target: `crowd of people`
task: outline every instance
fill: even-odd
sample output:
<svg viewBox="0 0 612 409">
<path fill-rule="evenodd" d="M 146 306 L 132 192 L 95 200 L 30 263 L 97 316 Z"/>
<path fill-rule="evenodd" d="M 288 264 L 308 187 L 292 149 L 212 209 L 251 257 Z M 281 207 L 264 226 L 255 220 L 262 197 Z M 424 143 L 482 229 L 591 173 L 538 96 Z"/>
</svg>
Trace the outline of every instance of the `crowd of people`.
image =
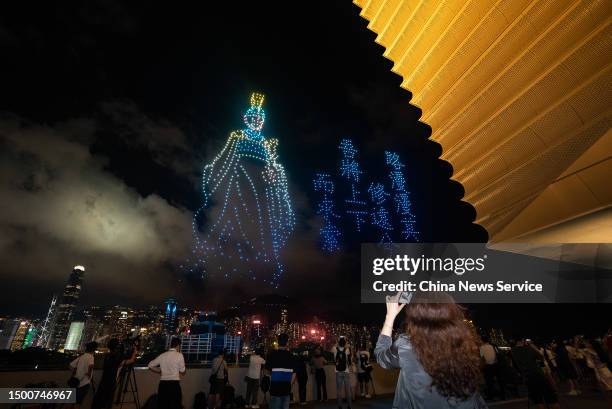
<svg viewBox="0 0 612 409">
<path fill-rule="evenodd" d="M 597 389 L 603 392 L 605 397 L 609 400 L 612 389 L 612 330 L 600 338 L 586 338 L 578 335 L 569 340 L 559 338 L 547 343 L 534 342 L 530 339 L 522 339 L 510 342 L 510 347 L 502 348 L 492 344 L 488 338 L 483 338 L 480 348 L 480 354 L 484 363 L 483 372 L 485 383 L 485 396 L 489 399 L 506 399 L 509 394 L 517 394 L 518 384 L 522 382 L 526 384 L 530 399 L 537 403 L 544 402 L 550 405 L 558 403 L 558 396 L 561 391 L 571 396 L 581 395 L 583 388 Z"/>
<path fill-rule="evenodd" d="M 265 355 L 261 347 L 249 356 L 249 366 L 244 381 L 246 385 L 246 394 L 242 403 L 247 408 L 259 408 L 259 391 L 269 394 L 269 405 L 271 409 L 288 407 L 291 401 L 305 406 L 307 399 L 307 385 L 309 377 L 313 376 L 316 401 L 327 401 L 327 376 L 325 370 L 326 365 L 333 365 L 338 389 L 337 403 L 340 408 L 346 402 L 348 409 L 358 395 L 364 398 L 370 398 L 371 373 L 373 368 L 370 359 L 370 353 L 364 344 L 359 348 L 351 348 L 345 337 L 340 337 L 337 344 L 330 352 L 331 360 L 326 359 L 325 352 L 319 347 L 301 354 L 291 353 L 287 346 L 289 338 L 287 334 L 279 334 L 277 340 L 277 348 Z M 135 362 L 138 351 L 137 341 L 126 350 L 125 346 L 116 339 L 110 339 L 107 345 L 109 352 L 105 354 L 102 375 L 92 400 L 92 409 L 109 409 L 121 398 L 117 395 L 123 389 L 126 373 Z M 157 392 L 154 398 L 155 407 L 162 409 L 183 409 L 183 398 L 180 380 L 186 372 L 184 356 L 180 351 L 181 343 L 180 338 L 172 338 L 170 348 L 149 363 L 148 368 L 160 376 Z M 202 408 L 216 409 L 224 406 L 230 401 L 238 401 L 233 396 L 229 397 L 227 391 L 235 389 L 228 382 L 228 368 L 225 351 L 219 351 L 217 356 L 212 360 L 208 396 Z M 72 375 L 69 381 L 76 390 L 77 407 L 81 404 L 94 385 L 93 378 L 94 354 L 98 344 L 91 342 L 84 353 L 71 362 Z"/>
<path fill-rule="evenodd" d="M 338 409 L 350 408 L 356 398 L 371 397 L 373 360 L 383 369 L 400 368 L 393 405 L 394 409 L 486 409 L 486 400 L 503 399 L 518 395 L 521 385 L 526 386 L 528 398 L 539 408 L 559 408 L 559 394 L 580 395 L 584 388 L 599 389 L 612 408 L 612 331 L 597 339 L 577 336 L 570 340 L 557 339 L 545 344 L 527 339 L 512 341 L 510 346 L 495 345 L 486 337 L 479 337 L 467 323 L 464 309 L 447 294 L 429 292 L 412 294 L 389 299 L 382 329 L 372 354 L 365 345 L 351 346 L 345 337 L 340 337 L 331 351 L 324 351 L 319 347 L 297 354 L 288 349 L 288 334 L 278 334 L 277 348 L 265 354 L 261 348 L 249 356 L 249 366 L 245 377 L 246 395 L 242 402 L 234 398 L 233 389 L 228 381 L 228 367 L 223 350 L 212 361 L 208 399 L 203 401 L 196 396 L 195 409 L 222 409 L 229 401 L 237 407 L 258 408 L 259 391 L 269 395 L 269 409 L 286 409 L 292 401 L 305 405 L 308 377 L 314 377 L 314 398 L 319 401 L 327 401 L 327 382 L 326 365 L 333 365 Z M 149 363 L 149 370 L 161 374 L 155 406 L 160 409 L 183 409 L 180 381 L 185 372 L 185 362 L 180 350 L 180 338 L 171 340 L 170 349 Z M 105 358 L 103 375 L 93 399 L 93 409 L 111 408 L 118 370 L 134 363 L 135 353 L 120 352 L 116 339 L 109 342 L 110 353 Z M 72 362 L 73 376 L 77 391 L 77 405 L 82 402 L 90 387 L 95 345 L 88 345 L 87 352 Z M 394 323 L 401 310 L 405 311 L 404 326 L 393 340 Z"/>
<path fill-rule="evenodd" d="M 557 340 L 542 347 L 528 339 L 521 339 L 513 343 L 512 347 L 501 349 L 491 344 L 487 338 L 480 339 L 474 330 L 467 325 L 463 309 L 446 293 L 429 293 L 401 294 L 388 300 L 387 313 L 375 351 L 376 360 L 384 368 L 400 368 L 400 377 L 395 395 L 393 408 L 423 409 L 428 408 L 451 408 L 480 409 L 488 407 L 480 392 L 482 376 L 485 381 L 484 393 L 490 400 L 497 396 L 505 400 L 509 389 L 518 396 L 518 385 L 526 385 L 528 399 L 539 408 L 559 408 L 559 392 L 567 382 L 569 395 L 580 395 L 580 385 L 589 385 L 600 390 L 611 408 L 612 375 L 609 370 L 612 359 L 612 331 L 600 340 L 576 337 L 571 341 Z M 405 327 L 394 342 L 391 337 L 395 320 L 399 313 L 405 307 Z"/>
</svg>

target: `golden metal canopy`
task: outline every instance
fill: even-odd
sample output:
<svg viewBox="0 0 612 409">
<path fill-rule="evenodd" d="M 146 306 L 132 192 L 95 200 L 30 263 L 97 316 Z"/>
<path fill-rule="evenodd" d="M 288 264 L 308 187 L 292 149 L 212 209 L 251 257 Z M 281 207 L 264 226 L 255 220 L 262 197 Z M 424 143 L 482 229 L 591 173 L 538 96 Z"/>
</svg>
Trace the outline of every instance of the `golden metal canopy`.
<svg viewBox="0 0 612 409">
<path fill-rule="evenodd" d="M 534 233 L 569 222 L 573 223 L 573 237 L 547 236 L 547 240 L 570 241 L 594 240 L 603 242 L 612 239 L 612 136 L 610 132 L 611 110 L 612 2 L 604 0 L 583 1 L 571 0 L 404 0 L 355 0 L 370 29 L 377 34 L 376 42 L 385 47 L 384 56 L 394 63 L 392 70 L 403 78 L 402 87 L 413 93 L 412 102 L 423 110 L 422 120 L 433 128 L 432 138 L 443 146 L 442 158 L 453 165 L 455 179 L 465 186 L 465 198 L 477 209 L 477 222 L 487 228 L 493 241 L 534 237 Z M 604 222 L 598 224 L 601 234 L 583 234 L 591 228 L 588 224 L 576 230 L 581 218 L 596 212 L 604 212 Z"/>
</svg>

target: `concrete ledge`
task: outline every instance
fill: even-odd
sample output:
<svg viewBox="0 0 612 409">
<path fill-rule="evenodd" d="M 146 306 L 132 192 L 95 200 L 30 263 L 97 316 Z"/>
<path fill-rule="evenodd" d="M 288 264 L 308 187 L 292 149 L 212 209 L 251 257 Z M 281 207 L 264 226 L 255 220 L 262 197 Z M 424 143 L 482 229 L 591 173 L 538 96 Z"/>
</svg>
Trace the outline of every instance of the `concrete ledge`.
<svg viewBox="0 0 612 409">
<path fill-rule="evenodd" d="M 57 370 L 55 371 L 28 371 L 0 372 L 0 387 L 22 387 L 29 383 L 55 382 L 59 385 L 65 385 L 72 371 L 67 370 Z M 210 385 L 208 381 L 211 372 L 211 368 L 189 368 L 181 382 L 183 393 L 183 403 L 185 408 L 192 408 L 193 400 L 196 393 L 203 391 L 208 395 Z M 385 370 L 374 364 L 373 378 L 376 394 L 393 394 L 395 391 L 399 370 Z M 142 405 L 152 394 L 156 393 L 159 376 L 143 367 L 137 367 L 135 371 L 140 401 Z M 229 382 L 236 390 L 236 396 L 240 395 L 245 396 L 246 386 L 244 379 L 247 373 L 247 368 L 230 368 L 228 372 Z M 326 366 L 326 381 L 329 400 L 336 398 L 335 374 L 333 366 Z M 307 393 L 307 400 L 313 400 L 315 395 L 315 384 L 314 375 L 309 374 Z M 101 378 L 102 370 L 97 370 L 93 372 L 95 382 Z M 84 407 L 88 407 L 92 397 L 91 392 L 84 403 Z M 297 397 L 297 386 L 295 386 L 293 395 Z M 259 395 L 260 401 L 264 400 L 260 389 Z"/>
</svg>

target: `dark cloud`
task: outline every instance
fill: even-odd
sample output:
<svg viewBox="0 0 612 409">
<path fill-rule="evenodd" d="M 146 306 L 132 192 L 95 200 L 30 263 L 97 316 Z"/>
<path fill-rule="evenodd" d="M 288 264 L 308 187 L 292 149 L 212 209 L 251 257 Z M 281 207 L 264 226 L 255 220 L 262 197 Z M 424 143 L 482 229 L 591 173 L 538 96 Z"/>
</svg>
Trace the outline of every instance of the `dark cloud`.
<svg viewBox="0 0 612 409">
<path fill-rule="evenodd" d="M 153 193 L 143 195 L 109 170 L 109 158 L 90 151 L 111 129 L 119 142 L 130 149 L 142 152 L 169 172 L 185 179 L 194 179 L 194 173 L 201 156 L 192 156 L 187 139 L 179 129 L 165 121 L 153 121 L 131 104 L 111 103 L 103 105 L 100 121 L 92 119 L 78 119 L 47 126 L 36 124 L 15 116 L 6 117 L 0 121 L 0 193 L 5 199 L 0 217 L 0 263 L 3 267 L 3 280 L 18 280 L 31 286 L 47 288 L 49 298 L 52 290 L 59 290 L 73 264 L 84 264 L 87 270 L 84 297 L 87 303 L 105 303 L 130 300 L 140 304 L 148 302 L 156 303 L 171 294 L 179 294 L 196 305 L 221 306 L 241 301 L 240 295 L 271 292 L 265 284 L 244 284 L 244 276 L 237 276 L 227 281 L 217 277 L 205 283 L 194 283 L 179 266 L 184 265 L 192 245 L 191 224 L 192 212 Z M 288 267 L 282 289 L 292 294 L 304 293 L 302 282 L 291 277 L 299 276 L 322 283 L 331 269 L 340 268 L 342 256 L 329 257 L 322 255 L 317 246 L 319 219 L 311 213 L 309 200 L 294 183 L 290 189 L 299 219 L 289 247 L 284 252 L 283 261 Z M 38 288 L 34 292 L 45 294 Z"/>
<path fill-rule="evenodd" d="M 266 93 L 266 134 L 279 139 L 279 157 L 288 174 L 298 226 L 282 256 L 287 271 L 282 290 L 314 305 L 349 302 L 357 305 L 358 247 L 351 243 L 344 252 L 331 256 L 318 251 L 319 220 L 313 209 L 312 175 L 317 171 L 333 171 L 338 166 L 338 141 L 350 136 L 362 152 L 362 165 L 373 178 L 384 176 L 383 150 L 394 149 L 405 158 L 414 207 L 426 241 L 485 241 L 487 232 L 473 224 L 473 207 L 461 202 L 462 187 L 449 180 L 453 168 L 439 159 L 440 145 L 427 140 L 431 129 L 418 121 L 420 110 L 409 105 L 410 94 L 399 88 L 399 78 L 393 74 L 355 6 L 345 1 L 313 1 L 306 12 L 285 1 L 180 4 L 112 1 L 45 3 L 32 12 L 29 3 L 12 2 L 0 18 L 0 38 L 4 75 L 0 75 L 0 109 L 18 116 L 2 120 L 1 194 L 9 199 L 1 220 L 3 277 L 23 276 L 22 286 L 0 302 L 0 311 L 28 291 L 45 294 L 41 286 L 60 288 L 72 264 L 81 262 L 89 267 L 83 302 L 156 302 L 170 292 L 180 293 L 184 304 L 221 306 L 268 289 L 242 285 L 238 280 L 198 280 L 181 274 L 179 267 L 191 249 L 191 215 L 201 204 L 201 168 L 223 145 L 230 131 L 242 127 L 241 116 L 252 90 Z M 38 303 L 40 311 L 45 301 L 26 301 L 19 308 Z"/>
<path fill-rule="evenodd" d="M 166 200 L 155 194 L 141 196 L 122 181 L 105 170 L 105 158 L 91 155 L 88 147 L 94 140 L 97 127 L 95 121 L 86 119 L 69 121 L 51 126 L 38 125 L 16 118 L 0 120 L 0 138 L 3 148 L 0 154 L 0 196 L 5 197 L 0 215 L 0 263 L 3 267 L 3 279 L 30 282 L 34 285 L 48 285 L 56 289 L 63 283 L 74 264 L 84 264 L 87 268 L 87 288 L 106 288 L 119 299 L 135 293 L 148 295 L 151 300 L 164 296 L 164 285 L 174 280 L 165 264 L 178 262 L 184 258 L 190 242 L 190 210 L 170 205 Z"/>
</svg>

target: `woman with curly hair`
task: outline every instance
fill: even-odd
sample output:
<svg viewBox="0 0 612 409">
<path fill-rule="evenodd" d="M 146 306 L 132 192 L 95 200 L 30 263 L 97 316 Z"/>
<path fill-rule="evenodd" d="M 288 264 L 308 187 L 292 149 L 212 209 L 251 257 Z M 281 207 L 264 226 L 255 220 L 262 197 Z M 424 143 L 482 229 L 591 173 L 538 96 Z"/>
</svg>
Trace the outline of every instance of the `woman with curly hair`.
<svg viewBox="0 0 612 409">
<path fill-rule="evenodd" d="M 477 390 L 481 380 L 479 351 L 474 332 L 467 326 L 462 308 L 446 293 L 429 292 L 425 293 L 414 293 L 411 302 L 407 304 L 397 302 L 401 297 L 394 297 L 387 302 L 387 314 L 375 350 L 376 360 L 382 368 L 399 368 L 400 372 L 394 400 L 393 408 L 402 409 L 482 409 L 487 407 Z M 406 329 L 393 343 L 391 337 L 395 318 L 405 306 Z"/>
</svg>

